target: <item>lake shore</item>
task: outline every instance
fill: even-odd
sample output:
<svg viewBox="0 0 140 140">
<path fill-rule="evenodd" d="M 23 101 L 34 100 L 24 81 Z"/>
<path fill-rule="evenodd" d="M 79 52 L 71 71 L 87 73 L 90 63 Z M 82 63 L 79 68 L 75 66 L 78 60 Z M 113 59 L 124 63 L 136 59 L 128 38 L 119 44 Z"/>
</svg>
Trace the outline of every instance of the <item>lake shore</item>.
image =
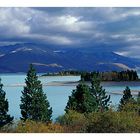
<svg viewBox="0 0 140 140">
<path fill-rule="evenodd" d="M 140 81 L 123 81 L 119 82 L 113 81 L 104 81 L 100 83 L 102 84 L 100 85 L 105 86 L 140 86 Z M 79 81 L 52 81 L 54 82 L 50 82 L 45 85 L 49 86 L 76 86 L 81 82 Z M 90 85 L 91 82 L 84 82 L 89 85 Z"/>
<path fill-rule="evenodd" d="M 115 86 L 113 87 L 121 86 L 119 87 L 123 86 L 121 87 L 127 86 L 131 86 L 129 87 L 134 86 L 139 86 L 140 88 L 140 81 L 135 81 L 137 82 L 133 81 L 131 81 L 127 82 L 129 81 L 118 82 L 108 81 L 104 81 L 106 82 L 101 82 L 101 85 L 104 87 L 111 87 Z M 75 87 L 81 82 L 77 81 L 51 81 L 53 82 L 43 83 L 41 84 L 44 86 L 55 86 L 53 87 L 58 86 L 75 86 Z M 16 84 L 5 85 L 3 86 L 10 87 L 22 87 L 26 85 L 24 84 L 18 84 L 20 83 Z M 107 92 L 113 94 L 117 94 L 122 95 L 123 93 L 123 91 L 121 90 L 114 90 L 116 91 Z M 131 90 L 133 96 L 134 95 L 138 95 L 138 92 L 140 92 L 140 90 Z M 87 85 L 90 85 L 90 82 L 86 82 Z"/>
<path fill-rule="evenodd" d="M 137 82 L 133 81 L 129 82 L 125 81 L 121 82 L 114 82 L 110 81 L 112 82 L 108 81 L 110 82 L 101 82 L 101 85 L 104 87 L 108 87 L 112 86 L 110 87 L 115 86 L 113 87 L 118 86 L 140 86 L 140 82 L 138 80 Z M 51 82 L 46 85 L 47 86 L 76 86 L 81 82 L 75 81 L 68 82 L 70 81 L 61 82 L 53 81 L 55 82 Z M 124 92 L 120 90 L 116 90 L 116 91 L 107 92 L 113 94 L 118 94 L 122 95 L 123 93 Z M 137 93 L 140 92 L 140 90 L 131 90 L 133 96 L 134 94 L 135 96 L 139 94 Z M 90 82 L 86 82 L 86 84 L 90 85 Z"/>
</svg>

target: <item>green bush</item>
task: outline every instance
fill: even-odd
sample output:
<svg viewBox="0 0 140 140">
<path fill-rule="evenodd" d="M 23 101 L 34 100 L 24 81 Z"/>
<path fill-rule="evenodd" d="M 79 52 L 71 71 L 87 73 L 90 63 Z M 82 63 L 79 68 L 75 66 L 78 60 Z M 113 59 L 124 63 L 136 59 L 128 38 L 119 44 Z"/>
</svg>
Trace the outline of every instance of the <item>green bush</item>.
<svg viewBox="0 0 140 140">
<path fill-rule="evenodd" d="M 138 104 L 131 104 L 129 103 L 124 105 L 121 111 L 116 111 L 112 109 L 102 112 L 93 112 L 88 114 L 86 113 L 79 113 L 75 111 L 70 110 L 62 116 L 58 117 L 56 121 L 57 122 L 52 123 L 38 122 L 30 120 L 16 122 L 10 125 L 6 125 L 0 129 L 0 132 L 5 133 L 140 133 L 140 118 L 137 108 L 138 110 Z"/>
<path fill-rule="evenodd" d="M 67 114 L 66 112 L 63 116 L 58 117 L 56 122 L 60 123 L 61 127 L 62 125 L 64 129 L 64 133 L 65 131 L 66 133 L 69 132 L 75 133 L 76 132 L 85 132 L 86 130 L 87 119 L 86 118 L 84 114 L 76 112 L 77 111 L 73 111 L 69 110 Z"/>
<path fill-rule="evenodd" d="M 64 115 L 58 118 L 57 121 L 63 128 L 65 133 L 71 132 L 72 133 L 78 132 L 85 133 L 139 133 L 140 131 L 140 118 L 137 112 L 133 111 L 124 111 L 118 112 L 110 109 L 109 111 L 103 112 L 95 112 L 88 114 L 84 114 L 78 113 L 74 111 L 70 111 Z"/>
<path fill-rule="evenodd" d="M 140 117 L 137 112 L 131 111 L 124 111 L 116 112 L 118 111 L 108 110 L 110 111 L 102 112 L 93 112 L 95 113 L 86 114 L 78 113 L 74 111 L 70 111 L 62 116 L 59 117 L 55 123 L 51 123 L 37 122 L 29 120 L 25 121 L 20 121 L 15 124 L 11 125 L 7 125 L 2 128 L 1 128 L 0 132 L 5 133 L 139 133 L 140 131 Z"/>
<path fill-rule="evenodd" d="M 116 112 L 111 110 L 106 112 L 100 113 L 102 112 L 92 113 L 87 116 L 88 121 L 87 128 L 86 132 L 91 133 L 125 133 L 140 132 L 140 117 L 134 112 L 126 112 L 124 111 L 120 112 Z"/>
</svg>

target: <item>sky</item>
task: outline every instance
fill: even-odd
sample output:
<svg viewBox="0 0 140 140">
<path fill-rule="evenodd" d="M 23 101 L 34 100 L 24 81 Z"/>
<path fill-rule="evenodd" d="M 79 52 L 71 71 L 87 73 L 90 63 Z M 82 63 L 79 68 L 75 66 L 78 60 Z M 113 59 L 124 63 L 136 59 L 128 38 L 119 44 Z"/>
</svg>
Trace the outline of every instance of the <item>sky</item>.
<svg viewBox="0 0 140 140">
<path fill-rule="evenodd" d="M 0 46 L 18 43 L 34 43 L 58 45 L 62 45 L 65 47 L 88 47 L 86 46 L 94 47 L 98 46 L 104 49 L 109 49 L 118 54 L 125 56 L 131 57 L 140 58 L 140 8 L 79 8 L 61 8 L 55 7 L 49 8 L 0 8 Z"/>
</svg>

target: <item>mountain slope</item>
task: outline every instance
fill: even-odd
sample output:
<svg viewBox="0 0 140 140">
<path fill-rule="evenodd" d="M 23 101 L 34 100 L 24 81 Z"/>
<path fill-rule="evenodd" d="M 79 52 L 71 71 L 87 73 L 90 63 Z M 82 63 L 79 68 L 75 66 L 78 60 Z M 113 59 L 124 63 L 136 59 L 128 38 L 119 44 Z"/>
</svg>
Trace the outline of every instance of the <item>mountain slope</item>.
<svg viewBox="0 0 140 140">
<path fill-rule="evenodd" d="M 91 71 L 95 70 L 104 71 L 120 70 L 129 69 L 135 69 L 136 67 L 140 67 L 140 61 L 135 59 L 130 58 L 121 56 L 110 51 L 106 51 L 98 48 L 98 52 L 97 50 L 90 47 L 84 48 L 72 48 L 60 47 L 45 45 L 40 45 L 28 43 L 23 43 L 25 44 L 19 44 L 8 46 L 6 46 L 0 47 L 0 71 L 1 73 L 10 72 L 26 72 L 28 68 L 29 64 L 33 63 L 35 66 L 38 72 L 55 72 L 63 70 L 80 70 Z"/>
</svg>

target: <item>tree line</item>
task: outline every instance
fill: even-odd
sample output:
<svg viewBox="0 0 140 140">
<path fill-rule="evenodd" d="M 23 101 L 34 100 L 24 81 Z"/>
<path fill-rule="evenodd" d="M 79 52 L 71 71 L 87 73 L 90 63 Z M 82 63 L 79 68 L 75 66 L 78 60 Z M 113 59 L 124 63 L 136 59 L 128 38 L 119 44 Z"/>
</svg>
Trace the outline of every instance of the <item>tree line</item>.
<svg viewBox="0 0 140 140">
<path fill-rule="evenodd" d="M 85 72 L 81 73 L 81 80 L 87 81 L 91 81 L 94 74 L 96 74 L 100 77 L 101 81 L 137 81 L 139 80 L 137 72 L 133 70 L 126 70 L 128 71 L 124 71 L 116 72 L 118 71 L 106 72 Z"/>
<path fill-rule="evenodd" d="M 78 76 L 76 75 L 81 75 L 81 80 L 87 81 L 91 81 L 94 74 L 96 74 L 100 77 L 101 81 L 137 81 L 139 80 L 137 72 L 134 70 L 119 71 L 103 72 L 99 72 L 93 71 L 93 72 L 77 71 L 73 70 L 69 70 L 67 71 L 62 71 L 55 73 L 49 73 L 41 75 L 43 76 L 62 76 L 73 75 Z"/>
<path fill-rule="evenodd" d="M 103 131 L 101 127 L 99 130 L 95 129 L 96 123 L 95 121 L 97 118 L 94 120 L 90 119 L 90 117 L 100 117 L 104 116 L 102 119 L 106 119 L 104 117 L 107 117 L 107 120 L 102 122 L 103 124 L 102 125 L 107 122 L 109 118 L 108 117 L 108 111 L 110 114 L 111 106 L 110 95 L 107 95 L 106 91 L 105 90 L 101 85 L 101 81 L 99 75 L 95 73 L 94 74 L 91 81 L 91 85 L 89 86 L 83 81 L 80 82 L 77 86 L 75 90 L 73 90 L 71 95 L 68 100 L 65 110 L 66 113 L 64 115 L 57 118 L 57 122 L 59 122 L 60 126 L 52 125 L 56 128 L 52 128 L 51 124 L 52 120 L 51 121 L 52 113 L 52 108 L 51 108 L 48 100 L 46 94 L 44 94 L 42 87 L 41 81 L 39 80 L 33 65 L 30 65 L 29 71 L 27 72 L 27 76 L 25 80 L 25 85 L 22 92 L 20 108 L 21 110 L 21 120 L 22 124 L 19 124 L 20 128 L 20 129 L 25 130 L 26 124 L 28 127 L 28 120 L 30 125 L 34 124 L 39 126 L 43 123 L 45 123 L 47 127 L 47 130 L 54 129 L 61 129 L 62 125 L 64 127 L 63 128 L 68 126 L 68 127 L 73 129 L 73 122 L 76 130 L 77 130 L 77 128 L 79 133 L 83 127 L 85 117 L 89 118 L 90 121 L 94 121 L 91 123 L 87 123 L 84 132 L 94 132 Z M 132 97 L 131 91 L 128 86 L 123 92 L 123 96 L 120 101 L 117 111 L 113 112 L 115 114 L 116 112 L 120 112 L 120 119 L 122 116 L 122 110 L 126 112 L 131 111 L 135 112 L 139 117 L 140 113 L 140 93 L 139 93 L 137 98 L 136 99 Z M 4 127 L 7 123 L 8 124 L 12 123 L 14 118 L 8 114 L 8 101 L 5 96 L 6 94 L 4 90 L 3 89 L 3 85 L 0 80 L 0 128 Z M 81 118 L 83 120 L 82 124 L 76 121 Z M 94 122 L 94 125 L 94 126 L 90 125 Z M 108 131 L 105 128 L 104 131 Z M 64 132 L 67 132 L 67 128 L 66 131 Z M 71 132 L 73 132 L 72 129 Z M 74 123 L 73 121 L 74 118 Z M 106 123 L 105 126 L 106 128 Z"/>
</svg>

